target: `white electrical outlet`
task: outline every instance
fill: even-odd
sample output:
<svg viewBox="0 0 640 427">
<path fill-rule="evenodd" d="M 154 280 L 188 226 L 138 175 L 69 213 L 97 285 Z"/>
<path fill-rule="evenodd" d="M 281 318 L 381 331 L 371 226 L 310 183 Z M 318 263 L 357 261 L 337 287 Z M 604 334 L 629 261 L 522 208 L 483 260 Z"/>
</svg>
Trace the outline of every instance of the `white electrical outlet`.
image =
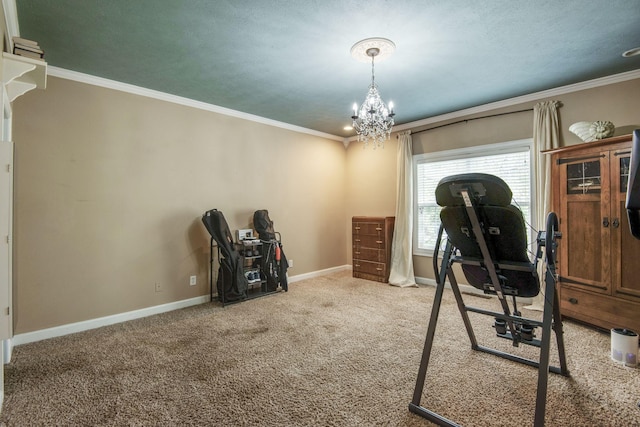
<svg viewBox="0 0 640 427">
<path fill-rule="evenodd" d="M 197 284 L 197 276 L 193 275 L 191 276 L 190 277 L 190 286 L 193 286 Z"/>
<path fill-rule="evenodd" d="M 161 284 L 159 282 L 155 282 L 155 292 L 161 292 L 162 290 Z"/>
<path fill-rule="evenodd" d="M 288 266 L 289 268 L 293 268 L 293 260 L 291 259 L 286 260 L 288 261 Z"/>
</svg>

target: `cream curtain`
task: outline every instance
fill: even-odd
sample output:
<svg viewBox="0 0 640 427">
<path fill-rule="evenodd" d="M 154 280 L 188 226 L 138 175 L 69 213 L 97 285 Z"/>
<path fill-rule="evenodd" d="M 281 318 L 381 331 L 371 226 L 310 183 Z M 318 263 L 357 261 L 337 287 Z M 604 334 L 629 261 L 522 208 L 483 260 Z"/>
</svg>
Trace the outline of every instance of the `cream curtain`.
<svg viewBox="0 0 640 427">
<path fill-rule="evenodd" d="M 413 264 L 412 251 L 413 216 L 413 180 L 412 157 L 412 139 L 410 131 L 406 131 L 399 134 L 397 157 L 397 189 L 395 225 L 392 242 L 391 261 L 389 284 L 402 287 L 416 286 Z"/>
<path fill-rule="evenodd" d="M 544 230 L 546 226 L 546 217 L 551 208 L 551 194 L 550 181 L 551 177 L 550 160 L 549 156 L 539 152 L 559 147 L 559 137 L 558 114 L 557 110 L 560 105 L 559 101 L 544 101 L 534 105 L 533 138 L 534 152 L 538 154 L 534 158 L 536 186 L 535 202 L 536 204 L 536 218 L 534 218 L 534 226 L 536 230 Z M 534 300 L 531 305 L 524 308 L 535 310 L 543 310 L 544 296 L 541 292 Z M 543 278 L 544 276 L 541 269 L 539 277 Z"/>
</svg>

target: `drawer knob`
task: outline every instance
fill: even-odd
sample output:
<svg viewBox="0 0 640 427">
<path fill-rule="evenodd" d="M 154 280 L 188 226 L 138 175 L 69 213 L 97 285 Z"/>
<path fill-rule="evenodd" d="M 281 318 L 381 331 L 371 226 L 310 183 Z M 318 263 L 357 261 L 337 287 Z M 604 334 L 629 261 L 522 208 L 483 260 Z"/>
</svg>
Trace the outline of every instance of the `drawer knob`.
<svg viewBox="0 0 640 427">
<path fill-rule="evenodd" d="M 377 242 L 376 240 L 376 243 L 381 244 L 384 242 L 382 240 L 378 240 Z"/>
<path fill-rule="evenodd" d="M 355 227 L 354 226 L 355 230 L 360 230 L 360 227 Z"/>
<path fill-rule="evenodd" d="M 382 268 L 376 268 L 377 271 L 382 271 Z"/>
<path fill-rule="evenodd" d="M 572 304 L 576 304 L 578 303 L 578 299 L 571 297 L 573 298 L 569 298 L 568 301 Z"/>
</svg>

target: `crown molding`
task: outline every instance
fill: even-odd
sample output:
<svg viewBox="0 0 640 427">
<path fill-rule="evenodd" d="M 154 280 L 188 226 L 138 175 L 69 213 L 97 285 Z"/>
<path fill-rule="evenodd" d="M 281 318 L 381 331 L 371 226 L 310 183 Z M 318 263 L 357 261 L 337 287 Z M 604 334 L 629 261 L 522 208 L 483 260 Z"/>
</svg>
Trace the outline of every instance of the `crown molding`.
<svg viewBox="0 0 640 427">
<path fill-rule="evenodd" d="M 152 98 L 226 115 L 280 128 L 342 142 L 346 149 L 352 141 L 357 140 L 357 136 L 346 138 L 313 130 L 215 105 L 202 102 L 124 83 L 56 67 L 50 66 L 46 69 L 48 75 Z M 394 132 L 413 129 L 431 124 L 533 101 L 622 82 L 640 78 L 640 69 L 542 91 L 468 108 L 399 125 L 394 128 Z M 15 2 L 12 0 L 3 0 L 3 2 Z"/>
<path fill-rule="evenodd" d="M 48 75 L 135 94 L 239 118 L 284 129 L 342 142 L 346 149 L 352 141 L 356 141 L 357 135 L 346 138 L 313 130 L 215 105 L 119 82 L 51 66 L 46 69 Z M 533 93 L 435 116 L 396 126 L 394 132 L 413 129 L 422 126 L 453 119 L 550 97 L 603 86 L 640 78 L 640 69 L 627 72 Z M 2 0 L 5 19 L 7 40 L 12 48 L 12 36 L 20 36 L 17 13 L 16 0 Z"/>
<path fill-rule="evenodd" d="M 533 93 L 460 110 L 407 123 L 393 127 L 393 133 L 405 130 L 409 130 L 436 123 L 502 108 L 529 102 L 537 101 L 541 99 L 553 97 L 569 93 L 590 89 L 623 82 L 640 78 L 640 69 L 591 80 Z M 355 141 L 358 137 L 354 136 L 349 138 L 349 142 Z M 348 142 L 344 144 L 348 147 Z"/>
<path fill-rule="evenodd" d="M 343 142 L 343 137 L 338 136 L 298 126 L 227 108 L 170 94 L 112 80 L 107 79 L 52 66 L 49 66 L 47 70 L 48 75 L 69 80 L 138 95 L 185 106 L 238 118 L 266 125 L 336 141 Z"/>
</svg>

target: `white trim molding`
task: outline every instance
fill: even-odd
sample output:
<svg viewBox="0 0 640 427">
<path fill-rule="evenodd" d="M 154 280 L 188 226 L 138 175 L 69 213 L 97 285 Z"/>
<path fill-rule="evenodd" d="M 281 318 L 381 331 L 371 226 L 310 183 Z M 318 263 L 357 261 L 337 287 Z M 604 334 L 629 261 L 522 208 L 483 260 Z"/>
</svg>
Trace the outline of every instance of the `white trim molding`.
<svg viewBox="0 0 640 427">
<path fill-rule="evenodd" d="M 463 292 L 474 295 L 484 297 L 489 297 L 484 292 L 470 285 L 462 283 L 459 283 L 458 285 L 461 292 Z M 417 284 L 422 285 L 437 287 L 437 283 L 435 279 L 431 278 L 419 277 L 415 277 Z M 445 289 L 452 290 L 448 279 L 445 283 Z"/>
<path fill-rule="evenodd" d="M 497 298 L 496 295 L 485 294 L 482 290 L 476 288 L 470 285 L 462 283 L 459 283 L 458 286 L 461 292 L 469 294 L 483 298 Z M 422 277 L 416 277 L 416 284 L 437 287 L 437 283 L 435 279 Z M 533 298 L 528 298 L 518 297 L 518 302 L 521 304 L 531 304 Z M 445 289 L 451 290 L 451 286 L 448 280 L 445 283 Z"/>
<path fill-rule="evenodd" d="M 150 316 L 208 302 L 210 298 L 209 294 L 185 300 L 178 301 L 155 306 L 108 316 L 54 327 L 31 332 L 14 335 L 11 345 L 15 346 L 80 332 L 97 328 Z"/>
<path fill-rule="evenodd" d="M 13 52 L 13 37 L 16 37 L 20 35 L 18 19 L 16 0 L 2 0 L 2 5 L 4 12 L 5 18 L 6 32 L 7 42 L 9 45 L 9 52 Z"/>
<path fill-rule="evenodd" d="M 195 100 L 137 86 L 103 78 L 90 75 L 52 66 L 49 66 L 47 70 L 48 75 L 87 84 L 124 92 L 190 107 L 238 118 L 296 132 L 324 138 L 336 141 L 343 142 L 344 138 L 342 137 L 301 127 L 255 115 Z"/>
<path fill-rule="evenodd" d="M 73 71 L 48 65 L 47 74 L 56 77 L 143 96 L 243 119 L 271 126 L 342 142 L 346 150 L 352 141 L 358 140 L 356 136 L 346 138 L 313 130 L 219 106 L 137 86 Z M 394 128 L 393 133 L 405 130 L 409 130 L 435 123 L 475 114 L 560 95 L 640 78 L 640 69 L 614 75 L 529 94 L 452 112 L 399 125 Z M 3 2 L 10 2 L 14 0 L 3 0 Z"/>
<path fill-rule="evenodd" d="M 350 270 L 352 265 L 342 265 L 344 266 L 339 266 L 302 274 L 288 277 L 288 283 L 293 283 L 304 280 L 318 277 L 338 272 L 343 271 Z"/>
<path fill-rule="evenodd" d="M 524 103 L 537 101 L 541 99 L 554 97 L 565 94 L 632 80 L 640 78 L 640 69 L 614 75 L 591 80 L 547 90 L 507 99 L 474 107 L 445 114 L 413 122 L 400 125 L 395 128 L 393 132 L 409 129 L 413 129 L 422 126 L 470 115 L 507 107 Z"/>
<path fill-rule="evenodd" d="M 640 69 L 609 76 L 547 90 L 520 96 L 478 106 L 456 111 L 403 124 L 394 127 L 393 131 L 394 133 L 405 130 L 410 130 L 436 123 L 511 106 L 529 102 L 537 101 L 541 99 L 554 97 L 565 94 L 623 82 L 640 78 Z M 358 138 L 354 136 L 345 141 L 345 146 L 348 146 L 350 142 L 354 141 Z"/>
<path fill-rule="evenodd" d="M 49 328 L 15 335 L 12 340 L 7 340 L 7 344 L 11 347 L 89 330 L 101 327 L 124 322 L 171 311 L 210 302 L 210 295 L 206 295 L 197 297 L 136 310 L 93 319 Z M 303 280 L 322 276 L 341 271 L 348 270 L 350 266 L 344 265 L 289 277 L 288 282 L 293 283 Z M 10 358 L 12 348 L 5 348 L 4 352 Z M 4 363 L 9 363 L 8 358 Z"/>
</svg>

